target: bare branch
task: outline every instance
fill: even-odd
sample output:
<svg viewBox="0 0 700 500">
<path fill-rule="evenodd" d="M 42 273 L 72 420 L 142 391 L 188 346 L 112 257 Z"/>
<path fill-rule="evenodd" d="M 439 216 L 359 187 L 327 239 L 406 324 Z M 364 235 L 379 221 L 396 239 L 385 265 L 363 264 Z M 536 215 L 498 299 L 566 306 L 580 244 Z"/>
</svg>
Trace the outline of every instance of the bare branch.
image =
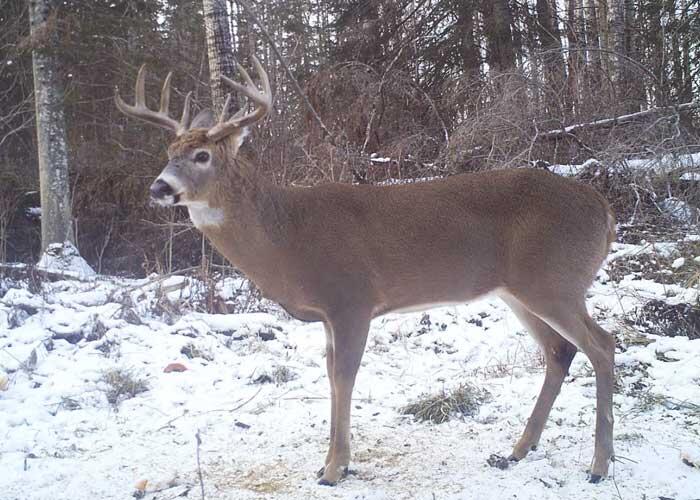
<svg viewBox="0 0 700 500">
<path fill-rule="evenodd" d="M 322 130 L 324 136 L 327 136 L 332 145 L 336 145 L 335 139 L 333 135 L 328 129 L 310 102 L 296 79 L 287 65 L 275 44 L 271 36 L 259 19 L 250 3 L 246 0 L 238 0 L 252 21 L 257 25 L 268 42 L 272 50 L 279 61 L 285 72 L 292 83 L 296 91 Z"/>
</svg>

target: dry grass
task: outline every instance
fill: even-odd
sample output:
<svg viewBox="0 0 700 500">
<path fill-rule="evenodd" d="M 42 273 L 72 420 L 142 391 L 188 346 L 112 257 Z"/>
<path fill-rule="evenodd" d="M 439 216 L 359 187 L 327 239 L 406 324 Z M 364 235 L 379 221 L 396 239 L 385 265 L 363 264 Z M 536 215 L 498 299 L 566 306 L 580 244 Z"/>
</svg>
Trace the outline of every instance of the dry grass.
<svg viewBox="0 0 700 500">
<path fill-rule="evenodd" d="M 413 415 L 416 420 L 426 422 L 443 423 L 455 416 L 464 417 L 474 416 L 482 404 L 490 399 L 490 393 L 465 382 L 450 390 L 443 390 L 436 394 L 428 395 L 422 395 L 418 400 L 403 407 L 399 410 L 402 415 Z"/>
<path fill-rule="evenodd" d="M 122 402 L 132 398 L 141 393 L 146 392 L 149 388 L 146 381 L 137 377 L 128 370 L 117 368 L 105 372 L 100 380 L 105 384 L 104 391 L 108 402 L 116 407 Z"/>
<path fill-rule="evenodd" d="M 251 381 L 256 384 L 274 383 L 275 385 L 279 386 L 295 379 L 298 378 L 298 374 L 287 366 L 282 365 L 278 365 L 271 370 L 271 372 L 264 372 Z"/>
<path fill-rule="evenodd" d="M 637 395 L 637 402 L 630 414 L 647 412 L 658 406 L 671 410 L 682 411 L 691 416 L 700 417 L 700 404 L 692 401 L 681 400 L 665 395 L 653 393 L 649 391 Z"/>
<path fill-rule="evenodd" d="M 181 348 L 180 352 L 189 359 L 200 358 L 206 361 L 213 361 L 213 356 L 206 351 L 197 347 L 194 343 L 190 342 L 185 345 Z"/>
<path fill-rule="evenodd" d="M 700 282 L 700 263 L 694 259 L 700 255 L 700 242 L 694 241 L 679 241 L 671 254 L 665 255 L 655 252 L 646 252 L 619 258 L 614 260 L 608 264 L 607 271 L 612 281 L 619 282 L 627 276 L 634 280 L 646 279 L 664 284 L 676 284 L 688 288 L 696 287 Z M 683 259 L 682 264 L 674 266 L 679 259 Z"/>
<path fill-rule="evenodd" d="M 670 304 L 658 299 L 654 299 L 647 302 L 642 306 L 634 309 L 625 319 L 628 324 L 652 334 L 670 337 L 681 336 L 686 336 L 690 339 L 700 339 L 700 303 L 693 304 L 689 303 Z"/>
</svg>

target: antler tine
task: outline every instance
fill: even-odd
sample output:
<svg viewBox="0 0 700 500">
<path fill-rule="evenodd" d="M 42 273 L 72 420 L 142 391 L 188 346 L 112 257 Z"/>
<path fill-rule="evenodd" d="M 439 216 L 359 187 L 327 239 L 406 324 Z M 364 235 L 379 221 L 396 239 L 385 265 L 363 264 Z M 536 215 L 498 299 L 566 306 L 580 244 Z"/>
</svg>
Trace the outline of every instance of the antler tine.
<svg viewBox="0 0 700 500">
<path fill-rule="evenodd" d="M 161 93 L 160 108 L 157 112 L 150 109 L 146 106 L 145 95 L 145 86 L 146 66 L 145 64 L 140 67 L 136 80 L 135 91 L 135 105 L 127 105 L 120 96 L 118 88 L 115 89 L 115 103 L 118 109 L 125 114 L 169 130 L 173 131 L 178 135 L 182 134 L 186 129 L 187 123 L 179 122 L 169 116 L 168 112 L 170 96 L 170 81 L 173 74 L 169 73 L 165 80 Z M 183 121 L 186 116 L 189 120 L 189 97 L 186 101 L 186 110 L 183 114 Z"/>
<path fill-rule="evenodd" d="M 240 63 L 236 62 L 237 68 L 241 75 L 244 79 L 246 83 L 246 87 L 249 87 L 256 90 L 257 91 L 255 84 L 245 69 Z"/>
<path fill-rule="evenodd" d="M 169 72 L 165 79 L 161 92 L 161 96 L 160 103 L 159 113 L 164 113 L 165 115 L 169 115 L 170 89 L 170 83 L 172 76 L 172 72 Z"/>
<path fill-rule="evenodd" d="M 252 100 L 257 105 L 252 112 L 245 114 L 241 109 L 232 117 L 224 122 L 224 116 L 226 112 L 228 103 L 228 99 L 218 123 L 206 133 L 211 140 L 218 140 L 256 122 L 261 120 L 268 114 L 272 107 L 272 94 L 268 77 L 265 71 L 257 58 L 253 55 L 251 58 L 260 78 L 263 89 L 262 92 L 257 88 L 247 71 L 238 63 L 238 68 L 246 84 L 244 85 L 222 75 L 222 80 L 234 89 Z"/>
<path fill-rule="evenodd" d="M 239 83 L 227 77 L 222 75 L 221 78 L 225 83 L 234 89 L 238 92 L 253 100 L 257 103 L 259 98 L 257 89 Z"/>
<path fill-rule="evenodd" d="M 266 95 L 271 107 L 272 102 L 271 98 L 272 96 L 272 92 L 268 76 L 262 66 L 257 57 L 253 55 L 251 58 L 253 62 L 263 87 L 263 91 Z"/>
<path fill-rule="evenodd" d="M 136 107 L 145 107 L 145 84 L 146 68 L 146 64 L 142 64 L 138 71 L 135 89 L 135 101 Z"/>
<path fill-rule="evenodd" d="M 178 136 L 187 131 L 189 127 L 190 121 L 191 101 L 192 93 L 190 90 L 186 95 L 182 114 L 177 133 Z"/>
<path fill-rule="evenodd" d="M 265 71 L 262 67 L 259 61 L 255 56 L 250 56 L 253 62 L 263 85 L 263 92 L 260 92 L 243 66 L 237 63 L 238 69 L 246 82 L 245 86 L 227 77 L 222 75 L 222 80 L 234 89 L 248 97 L 257 103 L 271 106 L 271 90 L 268 77 Z"/>
<path fill-rule="evenodd" d="M 239 119 L 246 114 L 246 110 L 245 107 L 242 107 L 228 120 L 233 121 L 234 121 Z"/>
<path fill-rule="evenodd" d="M 231 99 L 231 94 L 227 94 L 227 96 L 219 117 L 218 124 L 220 125 L 225 123 L 226 122 L 226 118 L 227 110 L 228 110 Z"/>
</svg>

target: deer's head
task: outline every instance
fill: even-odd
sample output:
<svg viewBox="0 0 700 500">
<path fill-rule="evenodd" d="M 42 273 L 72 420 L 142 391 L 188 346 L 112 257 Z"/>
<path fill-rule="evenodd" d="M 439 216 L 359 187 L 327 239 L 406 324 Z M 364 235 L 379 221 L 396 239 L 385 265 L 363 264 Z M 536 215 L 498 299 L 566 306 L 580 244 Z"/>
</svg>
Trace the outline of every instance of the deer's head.
<svg viewBox="0 0 700 500">
<path fill-rule="evenodd" d="M 174 132 L 177 138 L 168 148 L 168 163 L 150 187 L 151 199 L 162 205 L 194 205 L 207 203 L 210 195 L 236 155 L 251 126 L 265 117 L 272 108 L 271 89 L 267 75 L 257 59 L 253 55 L 252 59 L 257 71 L 263 88 L 262 92 L 257 88 L 246 71 L 238 64 L 238 68 L 245 81 L 244 85 L 222 76 L 223 81 L 235 90 L 249 98 L 254 104 L 253 111 L 246 113 L 245 107 L 230 117 L 226 117 L 231 95 L 229 95 L 218 118 L 209 110 L 203 110 L 190 123 L 190 103 L 191 93 L 187 94 L 182 115 L 179 121 L 169 116 L 170 84 L 172 72 L 166 78 L 161 92 L 160 109 L 156 111 L 149 109 L 145 102 L 145 65 L 140 68 L 136 81 L 135 102 L 133 106 L 125 103 L 116 90 L 115 101 L 119 110 L 128 115 Z"/>
</svg>

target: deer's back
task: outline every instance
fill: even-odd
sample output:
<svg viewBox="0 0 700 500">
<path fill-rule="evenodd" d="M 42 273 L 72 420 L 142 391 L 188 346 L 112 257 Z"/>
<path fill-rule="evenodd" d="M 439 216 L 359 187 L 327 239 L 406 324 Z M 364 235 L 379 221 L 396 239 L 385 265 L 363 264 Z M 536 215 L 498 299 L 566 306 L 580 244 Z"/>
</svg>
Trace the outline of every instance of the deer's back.
<svg viewBox="0 0 700 500">
<path fill-rule="evenodd" d="M 543 171 L 519 169 L 458 175 L 440 180 L 397 186 L 356 186 L 333 184 L 289 191 L 289 222 L 298 252 L 297 265 L 308 293 L 315 289 L 326 297 L 338 295 L 337 301 L 367 300 L 377 312 L 435 303 L 466 301 L 499 288 L 518 289 L 537 287 L 535 279 L 550 291 L 552 287 L 565 288 L 567 293 L 585 293 L 608 250 L 609 228 L 609 208 L 604 199 L 590 186 Z"/>
</svg>

